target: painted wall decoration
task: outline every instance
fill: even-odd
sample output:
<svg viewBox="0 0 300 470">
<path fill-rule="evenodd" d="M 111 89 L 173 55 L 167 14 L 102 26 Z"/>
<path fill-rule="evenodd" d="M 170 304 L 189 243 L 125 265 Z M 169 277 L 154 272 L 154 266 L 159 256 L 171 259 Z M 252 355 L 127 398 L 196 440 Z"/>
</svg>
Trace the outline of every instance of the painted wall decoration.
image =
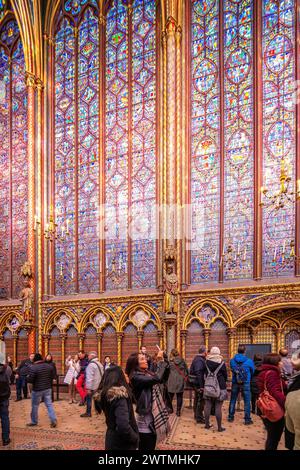
<svg viewBox="0 0 300 470">
<path fill-rule="evenodd" d="M 28 98 L 25 80 L 25 59 L 18 26 L 15 19 L 9 17 L 0 27 L 0 133 L 1 137 L 0 154 L 0 275 L 0 281 L 3 297 L 18 298 L 21 287 L 20 270 L 27 258 L 28 240 L 28 164 L 27 153 L 28 131 L 27 123 L 28 107 Z"/>
</svg>

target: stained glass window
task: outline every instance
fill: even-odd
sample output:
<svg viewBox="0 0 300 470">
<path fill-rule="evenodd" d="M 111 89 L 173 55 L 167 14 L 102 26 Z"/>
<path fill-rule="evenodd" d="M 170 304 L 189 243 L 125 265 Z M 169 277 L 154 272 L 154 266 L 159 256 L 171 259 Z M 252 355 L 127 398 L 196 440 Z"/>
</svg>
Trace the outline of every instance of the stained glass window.
<svg viewBox="0 0 300 470">
<path fill-rule="evenodd" d="M 220 137 L 219 133 L 220 121 L 219 109 L 220 105 L 219 64 L 219 0 L 205 2 L 201 1 L 192 2 L 191 20 L 192 24 L 191 33 L 191 55 L 192 59 L 191 80 L 191 186 L 192 220 L 191 261 L 191 275 L 193 284 L 218 278 L 219 242 L 219 211 L 220 189 L 219 183 L 220 165 Z"/>
<path fill-rule="evenodd" d="M 28 133 L 27 122 L 27 90 L 25 82 L 25 60 L 18 27 L 15 19 L 11 19 L 1 26 L 0 35 L 0 133 L 1 137 L 0 156 L 0 203 L 1 211 L 0 234 L 0 284 L 8 297 L 18 298 L 21 288 L 20 270 L 27 258 L 28 234 L 28 196 L 27 192 L 28 184 L 28 171 L 27 148 Z"/>
<path fill-rule="evenodd" d="M 253 132 L 253 0 L 247 0 L 234 1 L 227 0 L 224 3 L 224 66 L 225 70 L 224 89 L 224 139 L 225 143 L 224 170 L 224 247 L 225 253 L 229 246 L 233 247 L 235 261 L 231 263 L 224 263 L 224 279 L 248 278 L 252 276 L 253 236 L 254 230 L 253 224 L 254 218 L 253 196 L 254 186 L 254 157 Z"/>
<path fill-rule="evenodd" d="M 279 190 L 279 181 L 281 160 L 284 159 L 288 174 L 294 182 L 295 176 L 295 134 L 296 130 L 295 111 L 295 102 L 293 94 L 295 79 L 295 0 L 263 0 L 263 98 L 264 102 L 263 111 L 263 135 L 264 139 L 263 152 L 263 185 L 273 191 Z M 288 255 L 290 241 L 294 239 L 295 216 L 293 202 L 286 204 L 284 209 L 276 210 L 264 207 L 263 214 L 263 273 L 265 277 L 293 275 L 294 265 L 286 264 L 283 251 Z"/>
<path fill-rule="evenodd" d="M 233 250 L 233 262 L 228 263 L 225 259 L 221 266 L 225 280 L 251 278 L 253 270 L 254 218 L 255 213 L 254 200 L 254 159 L 261 161 L 263 172 L 263 186 L 275 192 L 279 187 L 280 168 L 283 160 L 291 181 L 291 186 L 295 185 L 295 134 L 296 130 L 294 90 L 296 77 L 295 70 L 295 0 L 263 0 L 262 5 L 262 32 L 259 27 L 254 30 L 254 0 L 225 0 L 221 4 L 213 0 L 207 1 L 193 0 L 190 7 L 191 39 L 191 125 L 191 197 L 193 214 L 192 219 L 191 280 L 196 283 L 206 280 L 218 280 L 218 271 L 216 261 L 219 257 L 218 247 L 223 236 L 224 244 L 223 249 L 226 254 L 229 245 Z M 292 202 L 279 210 L 267 207 L 263 209 L 263 276 L 268 277 L 293 275 L 294 264 L 286 262 L 291 240 L 294 240 L 295 210 Z M 262 124 L 263 154 L 254 156 L 255 109 L 254 79 L 263 85 L 263 115 L 255 117 Z M 262 76 L 254 77 L 255 62 L 262 65 Z M 262 56 L 255 55 L 256 41 L 262 41 Z M 222 235 L 219 224 L 220 215 L 224 228 Z M 224 186 L 220 189 L 220 180 Z"/>
<path fill-rule="evenodd" d="M 155 220 L 151 221 L 156 200 L 156 9 L 155 0 L 134 0 L 132 14 L 125 2 L 118 0 L 112 1 L 106 17 L 106 44 L 99 44 L 98 1 L 64 1 L 56 31 L 55 52 L 55 202 L 56 220 L 59 226 L 69 226 L 70 234 L 64 241 L 57 240 L 55 253 L 56 271 L 56 294 L 75 293 L 75 275 L 78 268 L 79 293 L 99 291 L 100 261 L 105 258 L 106 289 L 120 289 L 130 287 L 155 287 L 156 259 Z M 99 230 L 99 205 L 101 188 L 105 188 L 105 253 L 100 253 Z M 101 92 L 105 98 L 105 123 L 99 121 L 99 100 Z M 105 128 L 105 155 L 100 155 L 100 126 Z M 99 75 L 105 66 L 105 90 L 99 90 Z M 105 174 L 101 173 L 100 164 L 102 156 L 105 161 Z M 100 54 L 104 52 L 105 62 L 100 64 Z M 139 221 L 140 225 L 132 224 L 132 216 Z"/>
<path fill-rule="evenodd" d="M 0 0 L 0 22 L 3 17 L 5 13 L 6 7 L 6 0 Z"/>
</svg>

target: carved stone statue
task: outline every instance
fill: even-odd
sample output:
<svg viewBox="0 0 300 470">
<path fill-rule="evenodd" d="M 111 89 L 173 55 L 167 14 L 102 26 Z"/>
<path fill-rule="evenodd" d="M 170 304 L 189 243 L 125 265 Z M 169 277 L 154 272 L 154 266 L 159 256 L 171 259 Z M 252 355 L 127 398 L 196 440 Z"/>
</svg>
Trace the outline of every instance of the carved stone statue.
<svg viewBox="0 0 300 470">
<path fill-rule="evenodd" d="M 177 312 L 177 302 L 178 284 L 178 280 L 177 276 L 174 272 L 174 268 L 172 264 L 168 264 L 164 274 L 163 284 L 164 302 L 164 313 L 173 313 Z"/>
<path fill-rule="evenodd" d="M 29 322 L 32 321 L 33 311 L 33 290 L 30 286 L 30 282 L 29 281 L 25 281 L 24 283 L 24 287 L 21 292 L 20 299 L 22 303 L 22 311 L 24 318 L 25 322 Z"/>
<path fill-rule="evenodd" d="M 26 279 L 31 279 L 33 276 L 32 268 L 30 262 L 28 261 L 26 261 L 22 267 L 21 270 L 21 275 Z"/>
</svg>

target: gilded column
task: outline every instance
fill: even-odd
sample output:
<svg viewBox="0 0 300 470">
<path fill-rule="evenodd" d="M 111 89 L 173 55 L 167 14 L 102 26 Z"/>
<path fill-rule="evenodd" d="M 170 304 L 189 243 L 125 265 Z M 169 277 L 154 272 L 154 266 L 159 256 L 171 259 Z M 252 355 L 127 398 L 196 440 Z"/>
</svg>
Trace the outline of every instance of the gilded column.
<svg viewBox="0 0 300 470">
<path fill-rule="evenodd" d="M 161 349 L 164 349 L 164 339 L 163 330 L 158 330 L 157 335 L 158 333 L 159 341 L 159 345 Z"/>
<path fill-rule="evenodd" d="M 52 337 L 48 334 L 43 334 L 42 336 L 44 348 L 44 355 L 45 357 L 48 353 L 49 351 L 49 345 L 50 337 Z"/>
<path fill-rule="evenodd" d="M 142 346 L 144 333 L 142 330 L 141 331 L 140 329 L 137 333 L 138 341 L 138 346 L 139 352 Z"/>
<path fill-rule="evenodd" d="M 28 250 L 27 257 L 32 267 L 34 274 L 33 280 L 31 282 L 31 286 L 34 292 L 35 304 L 36 306 L 38 302 L 36 280 L 37 278 L 36 272 L 35 241 L 34 225 L 36 196 L 35 189 L 35 141 L 36 137 L 35 132 L 35 101 L 36 81 L 34 75 L 26 71 L 26 83 L 28 91 L 28 144 L 27 148 L 28 168 L 28 218 L 27 222 L 28 228 Z M 33 329 L 28 337 L 28 353 L 33 350 L 35 350 L 35 330 Z"/>
<path fill-rule="evenodd" d="M 13 363 L 16 364 L 17 364 L 17 346 L 18 336 L 15 334 L 13 334 Z"/>
<path fill-rule="evenodd" d="M 122 332 L 117 332 L 117 344 L 118 360 L 118 364 L 121 365 L 122 363 L 122 339 L 124 335 L 124 333 Z"/>
<path fill-rule="evenodd" d="M 38 349 L 41 353 L 43 347 L 42 342 L 42 315 L 43 285 L 44 281 L 43 268 L 43 238 L 42 234 L 43 226 L 43 181 L 42 173 L 43 163 L 43 149 L 42 145 L 43 127 L 43 93 L 44 87 L 41 79 L 36 79 L 37 97 L 37 141 L 36 139 L 37 150 L 37 212 L 36 210 L 38 220 L 42 223 L 38 225 L 37 236 L 37 285 L 36 283 L 37 291 L 37 312 L 38 334 Z"/>
<path fill-rule="evenodd" d="M 181 341 L 181 354 L 184 359 L 186 358 L 186 344 L 187 330 L 182 330 L 180 331 Z"/>
<path fill-rule="evenodd" d="M 203 331 L 205 343 L 205 346 L 208 352 L 209 349 L 209 337 L 211 333 L 211 329 L 209 328 L 204 328 Z"/>
<path fill-rule="evenodd" d="M 235 327 L 231 327 L 227 329 L 228 340 L 229 344 L 229 357 L 231 358 L 234 356 L 235 350 L 236 329 Z"/>
<path fill-rule="evenodd" d="M 84 348 L 84 340 L 86 336 L 84 333 L 78 333 L 77 335 L 79 342 L 79 350 L 83 350 Z"/>
<path fill-rule="evenodd" d="M 67 335 L 64 333 L 62 334 L 60 334 L 61 342 L 61 366 L 62 374 L 66 373 L 65 372 L 65 343 Z"/>
<path fill-rule="evenodd" d="M 283 346 L 284 348 L 284 329 L 282 328 L 278 328 L 275 330 L 276 342 L 276 348 L 277 350 L 273 352 L 279 352 L 279 351 Z"/>
<path fill-rule="evenodd" d="M 97 343 L 97 347 L 98 357 L 101 363 L 102 351 L 102 342 L 103 334 L 102 332 L 100 333 L 96 333 Z"/>
</svg>

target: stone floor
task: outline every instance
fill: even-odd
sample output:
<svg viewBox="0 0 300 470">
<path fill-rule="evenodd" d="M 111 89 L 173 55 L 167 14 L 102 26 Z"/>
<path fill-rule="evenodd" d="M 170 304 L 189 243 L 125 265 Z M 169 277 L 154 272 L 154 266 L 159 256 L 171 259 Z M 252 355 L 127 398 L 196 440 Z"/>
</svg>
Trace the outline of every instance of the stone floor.
<svg viewBox="0 0 300 470">
<path fill-rule="evenodd" d="M 104 448 L 105 423 L 102 415 L 98 416 L 94 414 L 91 418 L 81 418 L 80 414 L 85 409 L 75 404 L 69 404 L 67 398 L 54 403 L 54 405 L 58 420 L 58 426 L 55 430 L 50 428 L 48 416 L 44 404 L 40 405 L 38 426 L 33 428 L 27 428 L 26 423 L 30 421 L 30 399 L 15 402 L 13 397 L 10 402 L 11 432 L 12 444 L 5 449 L 32 450 L 50 449 L 57 450 L 98 450 Z M 205 430 L 203 425 L 194 423 L 192 410 L 185 406 L 181 418 L 171 417 L 172 432 L 165 443 L 159 445 L 159 449 L 196 449 L 203 450 L 207 449 L 258 450 L 264 448 L 265 434 L 261 421 L 258 417 L 254 416 L 254 425 L 248 426 L 243 425 L 243 412 L 237 412 L 234 423 L 229 423 L 224 419 L 225 432 L 219 434 L 216 430 L 215 417 L 210 420 L 214 427 L 209 430 Z M 226 418 L 227 403 L 224 407 L 224 418 Z M 284 449 L 282 441 L 279 449 Z"/>
</svg>

